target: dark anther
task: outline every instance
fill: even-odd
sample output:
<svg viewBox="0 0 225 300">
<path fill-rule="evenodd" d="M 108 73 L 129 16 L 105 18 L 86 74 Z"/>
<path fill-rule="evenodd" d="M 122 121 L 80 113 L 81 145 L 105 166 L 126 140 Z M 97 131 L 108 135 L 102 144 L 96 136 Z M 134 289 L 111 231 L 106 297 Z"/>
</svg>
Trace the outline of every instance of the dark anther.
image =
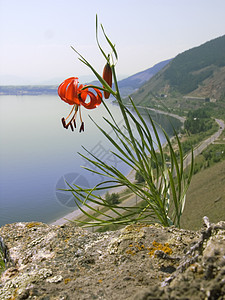
<svg viewBox="0 0 225 300">
<path fill-rule="evenodd" d="M 64 118 L 64 116 L 61 120 L 64 128 L 66 128 L 66 123 Z"/>
<path fill-rule="evenodd" d="M 84 130 L 84 122 L 82 122 L 81 125 L 79 132 L 85 131 Z"/>
<path fill-rule="evenodd" d="M 74 128 L 76 128 L 76 123 L 75 119 L 73 120 L 74 124 Z"/>
<path fill-rule="evenodd" d="M 65 119 L 63 118 L 61 119 L 63 127 L 67 129 L 68 129 L 68 128 L 70 124 L 70 121 L 67 125 Z M 73 130 L 73 129 L 72 128 L 72 130 Z"/>
<path fill-rule="evenodd" d="M 74 131 L 74 129 L 72 123 L 71 122 L 69 123 L 72 131 Z"/>
</svg>

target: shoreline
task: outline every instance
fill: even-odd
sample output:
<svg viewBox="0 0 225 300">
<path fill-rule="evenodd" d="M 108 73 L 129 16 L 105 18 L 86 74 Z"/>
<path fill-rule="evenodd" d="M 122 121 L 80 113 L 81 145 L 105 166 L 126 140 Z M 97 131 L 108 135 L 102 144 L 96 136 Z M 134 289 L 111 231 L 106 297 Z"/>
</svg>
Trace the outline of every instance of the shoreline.
<svg viewBox="0 0 225 300">
<path fill-rule="evenodd" d="M 83 216 L 83 213 L 77 207 L 77 209 L 69 213 L 54 221 L 48 222 L 49 225 L 59 225 L 59 226 L 69 223 L 67 222 L 71 222 L 78 218 L 79 216 Z M 173 114 L 168 112 L 157 110 L 153 108 L 138 106 L 136 107 L 140 108 L 144 108 L 148 110 L 151 110 L 157 113 L 161 114 L 165 114 L 180 120 L 183 124 L 185 120 L 185 117 L 182 117 L 178 115 Z M 127 176 L 130 180 L 134 180 L 135 178 L 135 171 L 133 168 L 127 175 Z M 120 191 L 121 191 L 127 187 L 117 187 L 119 188 L 114 188 L 110 189 L 110 192 L 113 193 L 117 193 Z M 88 211 L 88 208 L 86 207 L 82 208 L 86 211 Z M 98 206 L 97 204 L 94 206 Z"/>
<path fill-rule="evenodd" d="M 77 207 L 77 209 L 69 213 L 58 219 L 54 221 L 48 222 L 49 225 L 59 225 L 59 226 L 69 223 L 67 222 L 71 222 L 78 218 L 79 216 L 83 216 L 83 213 Z M 126 177 L 130 179 L 130 180 L 134 180 L 135 178 L 135 171 L 133 168 L 127 175 Z M 121 191 L 127 187 L 120 187 L 116 188 L 116 187 L 109 190 L 111 191 L 109 192 L 114 193 L 112 192 L 117 193 Z M 86 211 L 88 211 L 88 209 L 86 206 L 81 209 L 84 209 Z M 94 207 L 96 206 L 97 207 L 99 205 L 95 204 Z"/>
</svg>

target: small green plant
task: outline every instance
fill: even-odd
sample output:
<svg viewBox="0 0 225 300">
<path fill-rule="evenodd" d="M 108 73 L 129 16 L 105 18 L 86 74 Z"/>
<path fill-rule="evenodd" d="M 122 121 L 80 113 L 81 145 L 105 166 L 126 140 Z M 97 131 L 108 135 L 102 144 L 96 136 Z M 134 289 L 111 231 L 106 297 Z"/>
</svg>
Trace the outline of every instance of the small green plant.
<svg viewBox="0 0 225 300">
<path fill-rule="evenodd" d="M 135 177 L 135 181 L 136 179 L 137 183 L 141 183 L 145 182 L 145 180 L 143 176 L 142 176 L 140 172 L 136 172 Z"/>
<path fill-rule="evenodd" d="M 105 196 L 105 200 L 111 205 L 118 204 L 120 203 L 119 199 L 120 197 L 118 193 L 114 193 L 110 194 L 109 193 L 108 191 Z"/>
<path fill-rule="evenodd" d="M 90 157 L 80 153 L 79 154 L 93 165 L 93 169 L 85 168 L 89 171 L 104 176 L 105 180 L 101 182 L 91 189 L 84 189 L 76 185 L 69 185 L 68 191 L 72 192 L 76 203 L 78 207 L 84 214 L 90 218 L 90 221 L 74 221 L 86 226 L 108 226 L 113 224 L 124 225 L 135 222 L 153 223 L 157 222 L 165 226 L 180 226 L 180 220 L 185 204 L 186 193 L 190 183 L 193 171 L 193 153 L 192 151 L 191 165 L 189 175 L 185 178 L 183 163 L 184 157 L 179 139 L 175 129 L 174 133 L 178 146 L 178 158 L 172 146 L 170 139 L 164 129 L 161 129 L 166 139 L 169 149 L 169 153 L 165 154 L 159 136 L 156 124 L 148 114 L 148 124 L 138 110 L 131 98 L 129 99 L 132 106 L 133 112 L 125 106 L 120 95 L 115 68 L 118 58 L 115 46 L 110 40 L 106 34 L 101 24 L 101 29 L 106 40 L 111 50 L 111 54 L 106 54 L 99 42 L 98 35 L 98 20 L 96 15 L 96 38 L 98 46 L 106 61 L 107 68 L 102 77 L 87 60 L 72 47 L 73 50 L 79 55 L 79 59 L 89 68 L 93 71 L 102 86 L 88 86 L 81 89 L 92 88 L 103 90 L 106 100 L 111 93 L 120 109 L 124 124 L 123 128 L 121 128 L 107 106 L 107 101 L 102 99 L 102 102 L 105 107 L 108 118 L 104 117 L 105 122 L 109 125 L 116 137 L 117 141 L 93 120 L 97 127 L 101 131 L 105 138 L 109 140 L 116 151 L 112 151 L 113 155 L 125 163 L 143 178 L 143 183 L 141 184 L 131 180 L 119 171 L 116 167 L 108 165 L 98 157 L 93 155 L 91 152 L 84 148 Z M 135 206 L 130 206 L 108 201 L 102 194 L 109 189 L 122 186 L 126 187 L 133 192 L 134 196 L 141 200 Z M 112 88 L 112 82 L 110 76 L 112 76 L 114 83 L 114 88 Z M 152 128 L 150 132 L 149 122 Z M 90 210 L 89 213 L 84 207 Z M 135 126 L 135 131 L 131 125 Z M 97 217 L 95 213 L 99 213 Z"/>
<path fill-rule="evenodd" d="M 5 269 L 5 261 L 4 258 L 5 260 L 4 254 L 2 248 L 0 243 L 0 276 L 1 274 Z"/>
<path fill-rule="evenodd" d="M 188 132 L 192 134 L 205 132 L 209 130 L 213 127 L 213 121 L 210 116 L 210 115 L 206 109 L 201 109 L 203 108 L 192 111 L 189 111 L 187 115 L 187 118 L 184 123 L 184 127 Z"/>
</svg>

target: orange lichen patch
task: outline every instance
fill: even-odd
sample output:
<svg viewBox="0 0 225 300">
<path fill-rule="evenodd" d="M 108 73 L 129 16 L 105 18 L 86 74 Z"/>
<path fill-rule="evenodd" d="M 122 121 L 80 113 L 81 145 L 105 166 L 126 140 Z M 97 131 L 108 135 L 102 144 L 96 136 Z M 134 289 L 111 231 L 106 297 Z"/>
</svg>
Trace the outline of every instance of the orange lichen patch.
<svg viewBox="0 0 225 300">
<path fill-rule="evenodd" d="M 27 224 L 26 225 L 27 228 L 32 228 L 40 225 L 42 223 L 38 222 L 31 222 Z"/>
<path fill-rule="evenodd" d="M 126 254 L 135 255 L 137 253 L 135 252 L 137 251 L 133 250 L 130 249 L 126 251 Z"/>
<path fill-rule="evenodd" d="M 136 249 L 137 247 L 139 251 L 143 250 L 145 247 L 142 243 L 141 245 L 135 245 Z"/>
<path fill-rule="evenodd" d="M 127 254 L 135 255 L 137 252 L 145 249 L 145 246 L 142 244 L 141 243 L 137 244 L 131 244 L 133 243 L 129 244 L 129 247 L 133 249 L 129 249 L 126 251 L 126 255 Z"/>
<path fill-rule="evenodd" d="M 136 224 L 132 224 L 128 225 L 123 229 L 126 231 L 137 231 L 139 232 L 142 228 L 147 227 L 151 227 L 152 225 L 142 223 L 138 223 Z"/>
<path fill-rule="evenodd" d="M 100 279 L 99 278 L 98 283 L 102 283 L 104 281 Z"/>
<path fill-rule="evenodd" d="M 150 251 L 149 252 L 148 254 L 151 256 L 154 255 L 154 254 L 156 250 L 160 250 L 166 253 L 166 254 L 171 255 L 173 252 L 171 248 L 170 248 L 168 243 L 162 244 L 155 241 L 153 241 L 153 247 L 146 248 Z"/>
<path fill-rule="evenodd" d="M 71 278 L 65 278 L 64 281 L 65 284 L 68 284 L 71 280 Z"/>
<path fill-rule="evenodd" d="M 68 238 L 63 241 L 67 243 L 70 239 L 71 238 L 69 238 Z"/>
<path fill-rule="evenodd" d="M 12 297 L 8 299 L 12 300 L 16 300 L 18 296 L 18 288 L 16 288 L 12 296 L 10 296 Z"/>
<path fill-rule="evenodd" d="M 163 279 L 162 275 L 159 275 L 158 278 L 161 282 Z"/>
</svg>

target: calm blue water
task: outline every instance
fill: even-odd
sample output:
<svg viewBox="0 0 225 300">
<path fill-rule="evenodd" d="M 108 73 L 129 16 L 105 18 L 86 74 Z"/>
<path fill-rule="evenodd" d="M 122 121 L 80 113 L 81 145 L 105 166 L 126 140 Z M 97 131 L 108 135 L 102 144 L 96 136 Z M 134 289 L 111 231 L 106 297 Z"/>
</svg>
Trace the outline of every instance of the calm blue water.
<svg viewBox="0 0 225 300">
<path fill-rule="evenodd" d="M 85 123 L 85 132 L 81 133 L 77 130 L 73 132 L 63 128 L 60 121 L 62 117 L 66 117 L 71 107 L 62 101 L 56 96 L 0 96 L 0 141 L 1 145 L 0 152 L 0 226 L 9 223 L 21 221 L 35 221 L 50 222 L 74 210 L 74 202 L 70 194 L 57 190 L 65 187 L 65 180 L 85 187 L 91 187 L 103 179 L 99 175 L 93 174 L 80 167 L 89 165 L 84 160 L 77 152 L 85 154 L 82 145 L 93 153 L 106 160 L 111 164 L 121 169 L 125 174 L 130 170 L 119 161 L 114 159 L 109 150 L 114 150 L 89 118 L 88 113 L 102 127 L 110 134 L 110 129 L 101 117 L 107 115 L 103 105 L 94 110 L 89 110 L 82 109 L 82 116 Z M 118 122 L 122 121 L 117 105 L 108 104 Z M 165 118 L 161 114 L 159 122 L 165 122 Z"/>
</svg>

